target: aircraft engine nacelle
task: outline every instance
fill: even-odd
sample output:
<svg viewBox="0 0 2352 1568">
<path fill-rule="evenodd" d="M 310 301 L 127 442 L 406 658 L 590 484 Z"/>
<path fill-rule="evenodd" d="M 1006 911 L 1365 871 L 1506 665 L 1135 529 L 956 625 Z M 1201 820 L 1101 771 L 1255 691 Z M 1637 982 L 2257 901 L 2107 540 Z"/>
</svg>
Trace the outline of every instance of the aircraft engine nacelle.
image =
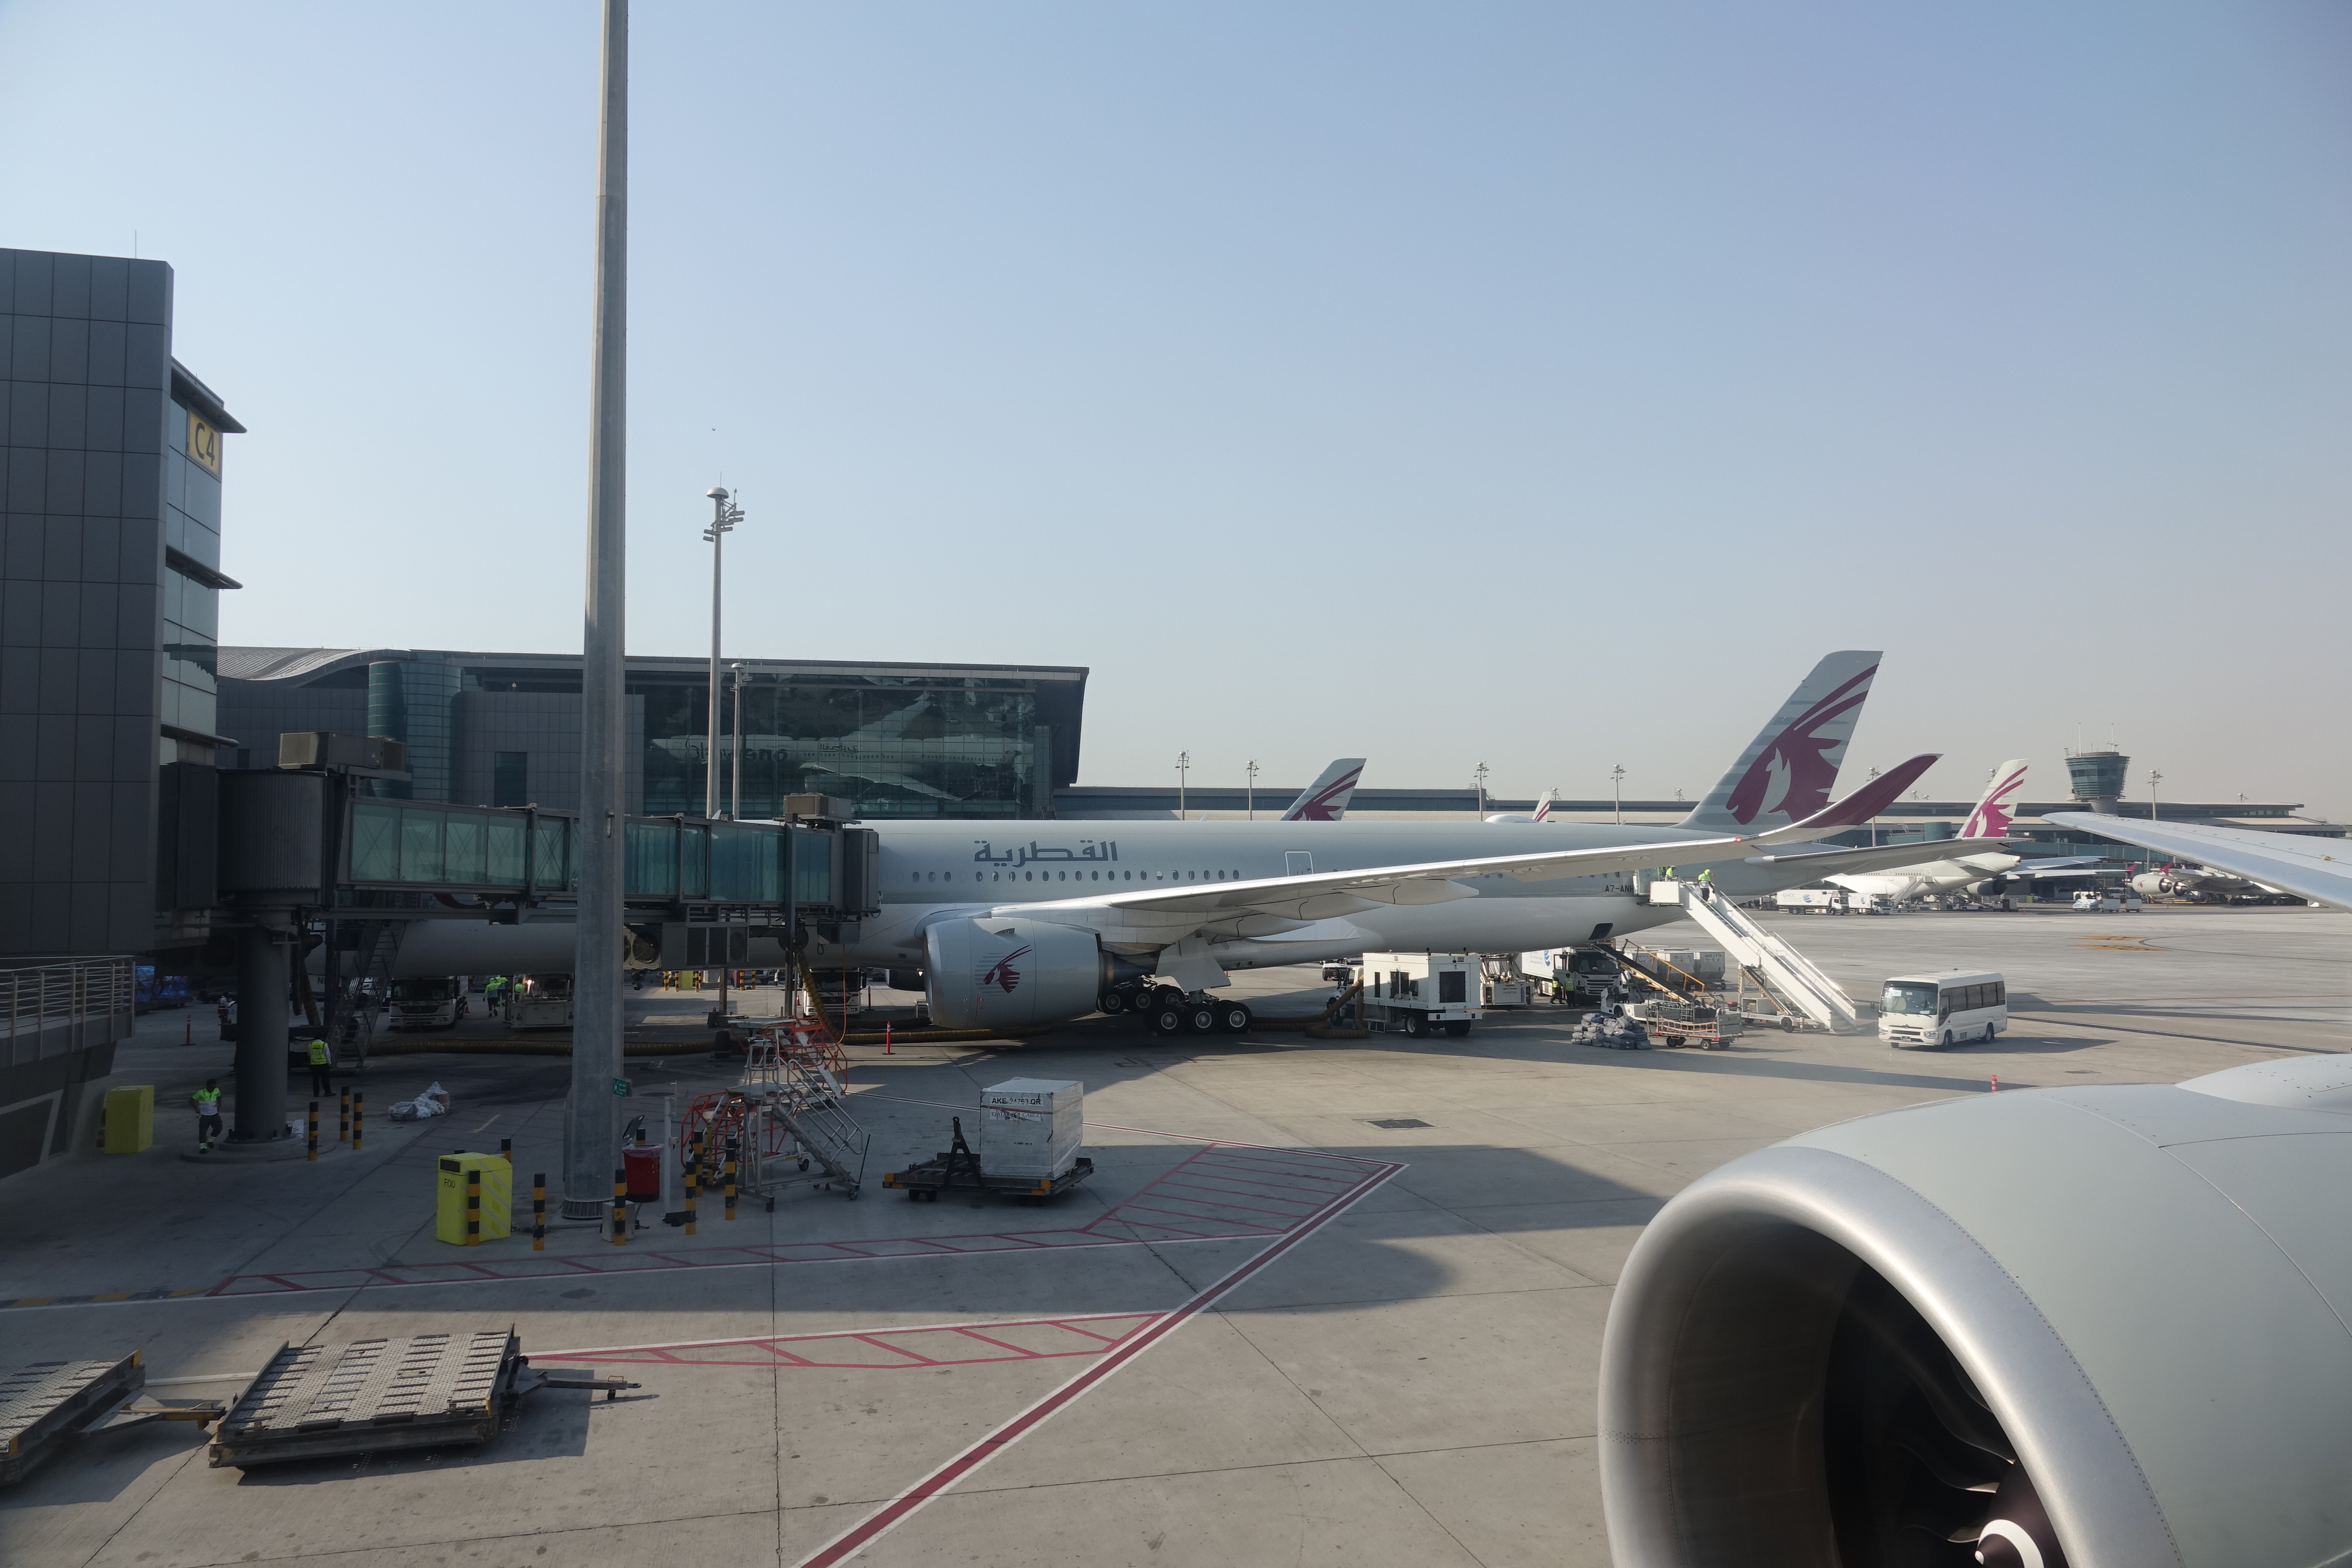
<svg viewBox="0 0 2352 1568">
<path fill-rule="evenodd" d="M 1111 980 L 1111 963 L 1092 931 L 1035 920 L 980 918 L 942 921 L 927 929 L 925 978 L 932 1020 L 940 1027 L 961 1029 L 1036 1026 L 1092 1014 Z"/>
<path fill-rule="evenodd" d="M 2172 879 L 2163 873 L 2146 872 L 2130 877 L 2129 883 L 2131 889 L 2144 897 L 2154 897 L 2172 892 L 2174 889 Z"/>
<path fill-rule="evenodd" d="M 2352 1540 L 2352 1230 L 2341 1222 L 2341 1194 L 2352 1188 L 2352 1056 L 2258 1063 L 2183 1083 L 2004 1092 L 1908 1108 L 1826 1128 L 1731 1162 L 1685 1188 L 1650 1223 L 1624 1266 L 1605 1329 L 1600 1395 L 1601 1476 L 1617 1568 L 1769 1568 L 1830 1564 L 2272 1568 L 2343 1561 Z"/>
</svg>

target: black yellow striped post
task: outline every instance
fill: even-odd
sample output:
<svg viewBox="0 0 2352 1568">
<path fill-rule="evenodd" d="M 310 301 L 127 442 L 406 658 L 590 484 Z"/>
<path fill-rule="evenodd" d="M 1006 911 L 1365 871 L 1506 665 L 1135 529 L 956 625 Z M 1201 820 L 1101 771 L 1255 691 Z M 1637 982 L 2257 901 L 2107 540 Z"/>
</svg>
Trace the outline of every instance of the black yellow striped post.
<svg viewBox="0 0 2352 1568">
<path fill-rule="evenodd" d="M 686 1155 L 684 1174 L 685 1193 L 685 1233 L 690 1237 L 697 1233 L 697 1201 L 698 1179 L 698 1155 L 690 1146 Z"/>
<path fill-rule="evenodd" d="M 352 1090 L 352 1148 L 354 1152 L 360 1152 L 362 1146 L 363 1126 L 363 1090 Z"/>
<path fill-rule="evenodd" d="M 351 1142 L 352 1133 L 352 1091 L 347 1087 L 341 1091 L 337 1143 L 345 1144 Z"/>
<path fill-rule="evenodd" d="M 625 1245 L 626 1237 L 626 1175 L 625 1168 L 616 1168 L 614 1173 L 612 1208 L 612 1244 L 617 1246 Z"/>
<path fill-rule="evenodd" d="M 736 1216 L 737 1184 L 739 1140 L 731 1135 L 727 1142 L 724 1174 L 724 1220 L 731 1223 Z"/>
<path fill-rule="evenodd" d="M 319 1155 L 320 1113 L 318 1102 L 314 1100 L 309 1102 L 307 1158 L 310 1162 L 316 1162 Z"/>
<path fill-rule="evenodd" d="M 545 1232 L 546 1192 L 545 1176 L 542 1173 L 534 1175 L 532 1247 L 533 1251 L 543 1251 Z"/>
<path fill-rule="evenodd" d="M 468 1166 L 467 1173 L 466 1207 L 467 1211 L 465 1245 L 468 1247 L 478 1246 L 480 1238 L 481 1181 L 479 1166 Z"/>
</svg>

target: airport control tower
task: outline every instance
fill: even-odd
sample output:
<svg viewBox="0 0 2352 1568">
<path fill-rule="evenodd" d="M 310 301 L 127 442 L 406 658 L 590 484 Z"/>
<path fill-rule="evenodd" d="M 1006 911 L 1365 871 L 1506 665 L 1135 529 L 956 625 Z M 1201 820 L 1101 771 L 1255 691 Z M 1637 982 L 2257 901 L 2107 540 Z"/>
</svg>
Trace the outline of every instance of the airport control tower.
<svg viewBox="0 0 2352 1568">
<path fill-rule="evenodd" d="M 2116 813 L 2125 786 L 2129 757 L 2113 748 L 2067 752 L 2066 761 L 2074 796 L 2091 811 L 2109 815 Z"/>
</svg>

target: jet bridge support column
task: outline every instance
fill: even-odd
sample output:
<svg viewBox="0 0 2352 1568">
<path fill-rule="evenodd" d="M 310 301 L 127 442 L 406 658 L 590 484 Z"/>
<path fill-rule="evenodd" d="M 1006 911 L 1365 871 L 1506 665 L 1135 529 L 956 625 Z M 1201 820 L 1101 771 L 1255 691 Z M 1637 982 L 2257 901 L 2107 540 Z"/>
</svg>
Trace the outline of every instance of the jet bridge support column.
<svg viewBox="0 0 2352 1568">
<path fill-rule="evenodd" d="M 235 1059 L 234 1126 L 229 1137 L 236 1142 L 257 1142 L 282 1137 L 286 1121 L 290 965 L 295 935 L 289 910 L 260 911 L 237 935 L 237 1042 Z"/>
</svg>

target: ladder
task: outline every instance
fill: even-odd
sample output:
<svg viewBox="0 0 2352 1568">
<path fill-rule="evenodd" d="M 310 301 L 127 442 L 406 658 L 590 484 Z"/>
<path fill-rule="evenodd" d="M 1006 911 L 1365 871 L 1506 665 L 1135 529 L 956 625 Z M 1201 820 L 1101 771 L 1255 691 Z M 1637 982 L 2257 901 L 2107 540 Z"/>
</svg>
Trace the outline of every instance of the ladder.
<svg viewBox="0 0 2352 1568">
<path fill-rule="evenodd" d="M 1832 1033 L 1871 1033 L 1875 1025 L 1864 1019 L 1859 1006 L 1840 985 L 1788 942 L 1766 931 L 1706 884 L 1662 879 L 1651 883 L 1648 899 L 1652 905 L 1675 905 L 1727 950 L 1743 969 L 1753 973 L 1769 992 Z"/>
<path fill-rule="evenodd" d="M 762 1191 L 790 1184 L 782 1170 L 787 1163 L 815 1163 L 824 1174 L 800 1179 L 828 1181 L 854 1199 L 861 1184 L 871 1135 L 852 1118 L 843 1104 L 843 1065 L 837 1045 L 796 1019 L 752 1036 L 740 1093 L 747 1102 L 764 1110 L 772 1127 L 787 1135 L 789 1142 L 770 1136 L 753 1141 L 759 1166 L 742 1185 Z"/>
</svg>

